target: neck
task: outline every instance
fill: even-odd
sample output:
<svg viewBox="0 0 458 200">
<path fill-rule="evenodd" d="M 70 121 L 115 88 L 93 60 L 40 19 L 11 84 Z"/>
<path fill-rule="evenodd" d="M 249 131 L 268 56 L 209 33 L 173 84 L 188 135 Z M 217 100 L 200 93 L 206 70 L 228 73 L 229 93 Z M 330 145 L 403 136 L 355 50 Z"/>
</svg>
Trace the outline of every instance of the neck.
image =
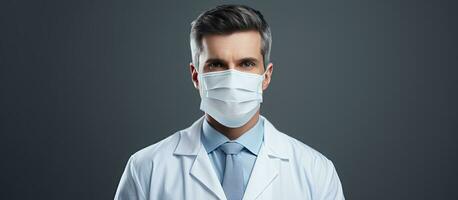
<svg viewBox="0 0 458 200">
<path fill-rule="evenodd" d="M 240 127 L 235 128 L 227 127 L 223 125 L 218 122 L 213 118 L 210 115 L 206 114 L 206 118 L 208 122 L 211 126 L 231 140 L 235 140 L 253 127 L 255 126 L 259 119 L 260 111 L 259 109 L 247 123 Z"/>
</svg>

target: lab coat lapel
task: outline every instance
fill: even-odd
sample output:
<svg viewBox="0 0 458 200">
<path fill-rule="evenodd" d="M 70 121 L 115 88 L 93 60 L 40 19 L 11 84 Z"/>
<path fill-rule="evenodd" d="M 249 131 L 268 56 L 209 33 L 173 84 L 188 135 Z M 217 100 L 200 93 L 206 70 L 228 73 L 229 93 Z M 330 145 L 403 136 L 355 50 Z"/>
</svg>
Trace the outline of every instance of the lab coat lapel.
<svg viewBox="0 0 458 200">
<path fill-rule="evenodd" d="M 195 156 L 194 160 L 190 169 L 190 175 L 195 178 L 197 182 L 207 189 L 218 198 L 222 200 L 226 200 L 225 196 L 224 191 L 214 170 L 210 160 L 206 151 L 202 144 L 200 139 L 201 131 L 201 127 L 205 116 L 204 116 L 194 122 L 191 126 L 180 133 L 180 140 L 176 149 L 174 153 L 176 155 L 188 155 Z"/>
<path fill-rule="evenodd" d="M 252 200 L 256 199 L 258 195 L 262 193 L 271 183 L 278 175 L 278 159 L 270 158 L 268 154 L 268 150 L 264 144 L 261 148 L 252 171 L 246 190 L 244 195 L 243 200 Z"/>
<path fill-rule="evenodd" d="M 214 171 L 213 167 L 206 151 L 205 148 L 199 148 L 201 149 L 198 154 L 191 168 L 190 174 L 196 178 L 202 184 L 206 187 L 214 194 L 220 199 L 226 199 L 225 196 L 224 191 Z"/>
<path fill-rule="evenodd" d="M 257 158 L 254 166 L 244 195 L 243 200 L 253 200 L 257 198 L 262 192 L 266 190 L 279 175 L 279 169 L 281 160 L 289 161 L 289 153 L 287 147 L 283 146 L 286 142 L 282 140 L 279 136 L 281 134 L 264 116 L 260 115 L 264 122 L 264 141 Z"/>
</svg>

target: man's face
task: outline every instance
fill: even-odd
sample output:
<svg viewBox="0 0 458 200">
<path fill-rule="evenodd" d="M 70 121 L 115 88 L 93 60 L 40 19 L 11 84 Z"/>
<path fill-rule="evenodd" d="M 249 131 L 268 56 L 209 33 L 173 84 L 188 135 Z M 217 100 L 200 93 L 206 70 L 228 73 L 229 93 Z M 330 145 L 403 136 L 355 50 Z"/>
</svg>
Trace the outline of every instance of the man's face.
<svg viewBox="0 0 458 200">
<path fill-rule="evenodd" d="M 202 51 L 199 57 L 199 70 L 191 62 L 190 68 L 194 85 L 198 90 L 197 69 L 198 73 L 202 73 L 232 69 L 250 73 L 260 74 L 260 75 L 264 73 L 264 64 L 263 57 L 261 53 L 261 37 L 258 31 L 245 31 L 241 32 L 237 32 L 226 35 L 210 35 L 202 37 Z M 265 90 L 269 84 L 273 66 L 269 63 L 263 84 L 263 90 Z"/>
</svg>

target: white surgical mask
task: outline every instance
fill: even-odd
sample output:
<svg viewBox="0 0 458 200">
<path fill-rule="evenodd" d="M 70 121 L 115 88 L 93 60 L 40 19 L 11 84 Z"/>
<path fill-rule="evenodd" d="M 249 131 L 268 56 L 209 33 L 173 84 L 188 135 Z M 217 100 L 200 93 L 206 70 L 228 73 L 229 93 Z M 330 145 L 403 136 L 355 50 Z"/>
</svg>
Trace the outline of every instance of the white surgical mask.
<svg viewBox="0 0 458 200">
<path fill-rule="evenodd" d="M 210 115 L 217 121 L 225 126 L 233 128 L 242 126 L 251 119 L 260 107 L 260 103 L 262 103 L 262 85 L 265 73 L 262 75 L 238 71 L 233 69 L 203 73 L 198 73 L 199 87 L 201 99 L 200 109 Z"/>
</svg>

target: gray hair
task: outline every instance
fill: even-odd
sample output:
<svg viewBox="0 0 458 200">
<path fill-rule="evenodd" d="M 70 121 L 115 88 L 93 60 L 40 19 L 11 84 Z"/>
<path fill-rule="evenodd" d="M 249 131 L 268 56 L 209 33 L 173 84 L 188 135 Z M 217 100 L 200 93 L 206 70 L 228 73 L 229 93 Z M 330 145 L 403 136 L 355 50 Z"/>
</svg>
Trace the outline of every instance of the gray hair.
<svg viewBox="0 0 458 200">
<path fill-rule="evenodd" d="M 199 58 L 202 48 L 201 40 L 206 35 L 215 34 L 219 34 L 221 35 L 233 33 L 238 31 L 255 30 L 259 32 L 261 37 L 261 53 L 263 57 L 264 67 L 269 63 L 272 39 L 270 28 L 263 16 L 260 12 L 250 7 L 243 5 L 221 5 L 201 13 L 191 24 L 190 42 L 192 57 L 192 63 L 199 69 Z"/>
</svg>

